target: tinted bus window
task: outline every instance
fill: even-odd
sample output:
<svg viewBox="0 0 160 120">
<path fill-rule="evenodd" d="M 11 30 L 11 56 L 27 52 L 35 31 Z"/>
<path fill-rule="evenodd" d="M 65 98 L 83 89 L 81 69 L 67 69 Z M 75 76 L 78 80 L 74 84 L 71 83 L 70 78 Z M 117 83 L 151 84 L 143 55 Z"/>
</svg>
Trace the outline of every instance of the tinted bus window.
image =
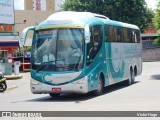
<svg viewBox="0 0 160 120">
<path fill-rule="evenodd" d="M 108 42 L 115 42 L 130 43 L 140 43 L 140 34 L 139 30 L 131 29 L 132 28 L 127 28 L 116 26 L 106 25 L 105 28 L 105 41 Z"/>
<path fill-rule="evenodd" d="M 89 44 L 88 42 L 87 49 L 87 54 L 88 58 L 87 61 L 87 65 L 89 65 L 92 61 L 100 49 L 102 44 L 102 26 L 98 25 L 94 26 L 91 28 L 91 40 Z"/>
</svg>

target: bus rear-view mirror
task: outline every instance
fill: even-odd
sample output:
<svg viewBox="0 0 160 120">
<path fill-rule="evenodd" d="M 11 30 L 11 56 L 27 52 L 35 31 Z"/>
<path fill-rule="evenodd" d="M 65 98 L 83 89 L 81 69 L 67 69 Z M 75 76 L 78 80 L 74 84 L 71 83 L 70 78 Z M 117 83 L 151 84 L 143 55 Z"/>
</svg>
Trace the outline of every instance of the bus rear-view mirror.
<svg viewBox="0 0 160 120">
<path fill-rule="evenodd" d="M 29 30 L 30 30 L 34 31 L 35 29 L 35 27 L 33 26 L 31 27 L 25 28 L 22 32 L 22 34 L 19 42 L 20 46 L 20 47 L 25 46 L 26 40 L 27 35 Z"/>
<path fill-rule="evenodd" d="M 90 42 L 90 29 L 88 24 L 86 27 L 85 25 L 85 42 L 88 43 Z"/>
</svg>

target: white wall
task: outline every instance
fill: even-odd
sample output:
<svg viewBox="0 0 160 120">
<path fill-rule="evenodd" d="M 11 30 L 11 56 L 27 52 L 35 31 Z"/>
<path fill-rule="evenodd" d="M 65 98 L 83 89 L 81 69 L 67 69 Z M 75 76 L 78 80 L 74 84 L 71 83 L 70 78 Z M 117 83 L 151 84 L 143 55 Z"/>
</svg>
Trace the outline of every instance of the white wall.
<svg viewBox="0 0 160 120">
<path fill-rule="evenodd" d="M 46 11 L 46 0 L 41 0 L 41 9 L 42 11 Z"/>
</svg>

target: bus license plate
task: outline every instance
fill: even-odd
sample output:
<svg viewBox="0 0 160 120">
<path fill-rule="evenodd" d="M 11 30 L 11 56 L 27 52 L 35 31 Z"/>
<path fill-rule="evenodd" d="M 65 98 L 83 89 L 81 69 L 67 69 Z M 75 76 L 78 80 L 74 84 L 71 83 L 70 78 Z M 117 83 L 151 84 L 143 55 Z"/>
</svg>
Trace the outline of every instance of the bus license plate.
<svg viewBox="0 0 160 120">
<path fill-rule="evenodd" d="M 52 88 L 52 91 L 61 91 L 61 88 Z"/>
</svg>

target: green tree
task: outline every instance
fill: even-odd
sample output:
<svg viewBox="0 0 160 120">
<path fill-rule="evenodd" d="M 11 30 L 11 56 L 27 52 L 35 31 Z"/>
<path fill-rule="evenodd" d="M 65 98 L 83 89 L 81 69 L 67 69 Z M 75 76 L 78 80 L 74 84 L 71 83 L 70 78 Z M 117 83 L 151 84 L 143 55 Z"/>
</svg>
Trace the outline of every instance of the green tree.
<svg viewBox="0 0 160 120">
<path fill-rule="evenodd" d="M 142 29 L 146 28 L 152 21 L 153 15 L 153 11 L 147 7 L 145 0 L 65 0 L 64 4 L 61 6 L 63 10 L 74 11 L 84 11 L 91 12 L 104 15 L 110 18 L 111 19 L 128 23 L 137 25 L 138 26 Z"/>
<path fill-rule="evenodd" d="M 29 52 L 31 52 L 32 47 L 31 46 L 28 46 L 24 48 Z"/>
<path fill-rule="evenodd" d="M 155 15 L 153 21 L 153 22 L 155 26 L 158 31 L 159 36 L 158 37 L 158 38 L 154 40 L 154 43 L 160 45 L 160 0 L 159 1 L 157 5 L 156 12 L 155 10 Z"/>
</svg>

